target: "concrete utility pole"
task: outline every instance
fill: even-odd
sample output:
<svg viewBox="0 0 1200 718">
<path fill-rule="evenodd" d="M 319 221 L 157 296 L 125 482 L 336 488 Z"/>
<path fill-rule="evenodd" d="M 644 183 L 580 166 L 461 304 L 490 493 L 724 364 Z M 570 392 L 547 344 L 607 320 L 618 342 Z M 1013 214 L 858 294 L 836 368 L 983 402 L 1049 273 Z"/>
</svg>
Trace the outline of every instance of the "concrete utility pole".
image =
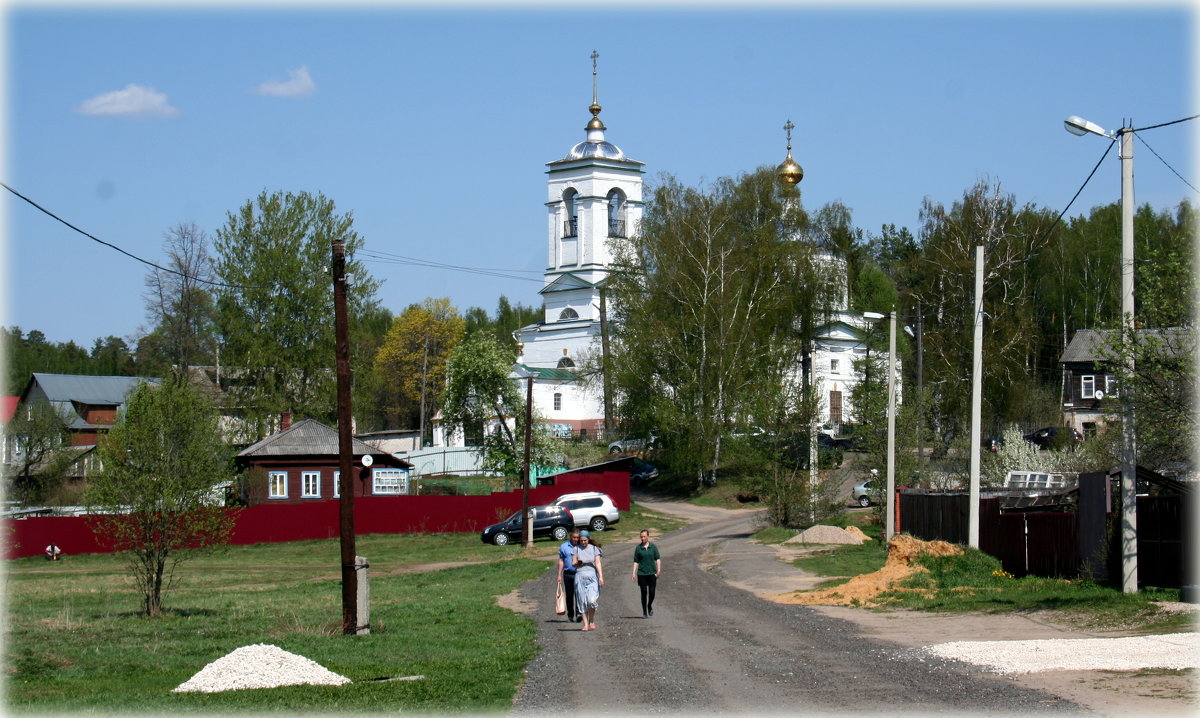
<svg viewBox="0 0 1200 718">
<path fill-rule="evenodd" d="M 889 315 L 889 344 L 887 398 L 887 461 L 886 494 L 887 498 L 886 511 L 886 537 L 889 542 L 895 532 L 895 455 L 896 405 L 896 314 L 894 306 Z"/>
<path fill-rule="evenodd" d="M 975 273 L 974 332 L 973 347 L 971 424 L 969 453 L 970 459 L 968 521 L 968 546 L 979 549 L 980 455 L 981 441 L 982 366 L 984 265 L 984 245 L 980 241 L 976 244 Z"/>
<path fill-rule="evenodd" d="M 1134 130 L 1132 123 L 1115 132 L 1109 132 L 1097 125 L 1078 116 L 1070 116 L 1064 122 L 1065 130 L 1077 136 L 1091 133 L 1119 142 L 1119 154 L 1121 165 L 1122 234 L 1120 268 L 1121 288 L 1121 339 L 1124 344 L 1131 338 L 1134 327 L 1134 217 L 1133 142 Z M 1123 578 L 1122 587 L 1124 593 L 1136 593 L 1138 585 L 1136 490 L 1137 451 L 1132 382 L 1126 380 L 1120 388 L 1121 422 L 1122 426 L 1121 447 L 1121 480 L 1122 526 L 1121 543 Z M 1126 351 L 1125 362 L 1126 377 L 1132 378 L 1136 367 L 1132 353 Z"/>
<path fill-rule="evenodd" d="M 613 441 L 612 422 L 613 413 L 609 363 L 609 340 L 606 297 L 607 291 L 605 286 L 599 287 L 601 341 L 602 349 L 602 377 L 604 412 L 604 441 Z"/>
<path fill-rule="evenodd" d="M 524 427 L 524 452 L 522 490 L 523 535 L 526 548 L 532 548 L 532 517 L 529 510 L 529 496 L 531 469 L 531 433 L 533 376 L 528 376 L 527 381 L 527 391 Z"/>
<path fill-rule="evenodd" d="M 1136 593 L 1138 589 L 1138 570 L 1136 492 L 1137 453 L 1132 382 L 1128 380 L 1120 389 L 1122 424 L 1121 496 L 1122 500 L 1122 560 L 1123 572 L 1122 589 L 1124 593 Z M 1122 342 L 1128 347 L 1134 327 L 1134 201 L 1133 178 L 1133 129 L 1131 125 L 1117 132 L 1120 139 L 1122 222 L 1121 280 Z M 1126 376 L 1133 377 L 1135 369 L 1133 353 L 1126 350 Z"/>
<path fill-rule="evenodd" d="M 340 481 L 339 485 L 340 533 L 343 618 L 343 634 L 356 636 L 359 627 L 357 606 L 358 590 L 354 517 L 353 452 L 351 401 L 351 376 L 350 372 L 344 243 L 339 238 L 332 243 L 332 269 L 334 296 L 338 426 Z"/>
</svg>

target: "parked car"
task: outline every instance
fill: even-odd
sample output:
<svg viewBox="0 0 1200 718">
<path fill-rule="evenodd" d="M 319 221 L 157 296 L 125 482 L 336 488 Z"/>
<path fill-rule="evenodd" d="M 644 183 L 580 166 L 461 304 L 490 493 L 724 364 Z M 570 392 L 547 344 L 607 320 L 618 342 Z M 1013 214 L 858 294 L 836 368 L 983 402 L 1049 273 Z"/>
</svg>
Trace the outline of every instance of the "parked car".
<svg viewBox="0 0 1200 718">
<path fill-rule="evenodd" d="M 872 503 L 870 496 L 872 480 L 869 479 L 856 485 L 852 488 L 851 497 L 853 502 L 857 504 L 861 507 L 869 507 Z"/>
<path fill-rule="evenodd" d="M 1036 445 L 1039 449 L 1052 448 L 1059 448 L 1076 445 L 1084 440 L 1083 435 L 1072 427 L 1057 427 L 1053 426 L 1043 428 L 1023 436 L 1025 440 Z"/>
<path fill-rule="evenodd" d="M 602 531 L 609 525 L 619 522 L 620 518 L 619 511 L 609 496 L 600 492 L 582 492 L 562 495 L 554 502 L 554 506 L 560 506 L 567 510 L 573 518 L 574 526 L 589 529 L 593 531 Z"/>
<path fill-rule="evenodd" d="M 780 447 L 782 458 L 802 470 L 807 470 L 809 465 L 810 444 L 807 432 L 800 432 L 784 438 Z M 817 433 L 818 459 L 818 468 L 826 469 L 841 467 L 843 460 L 843 448 L 837 445 L 832 437 L 823 433 Z"/>
<path fill-rule="evenodd" d="M 548 505 L 529 507 L 533 514 L 533 538 L 549 536 L 558 541 L 565 541 L 573 526 L 573 520 L 570 512 L 561 506 Z M 513 540 L 522 541 L 523 537 L 524 522 L 522 512 L 517 511 L 502 522 L 489 526 L 482 530 L 480 535 L 483 542 L 503 546 Z"/>
<path fill-rule="evenodd" d="M 622 438 L 612 442 L 608 446 L 608 454 L 614 454 L 631 453 L 645 450 L 652 448 L 657 437 L 652 431 L 648 438 Z"/>
<path fill-rule="evenodd" d="M 634 459 L 633 466 L 630 471 L 630 483 L 634 486 L 643 486 L 649 483 L 659 476 L 659 471 L 656 466 L 640 459 Z"/>
</svg>

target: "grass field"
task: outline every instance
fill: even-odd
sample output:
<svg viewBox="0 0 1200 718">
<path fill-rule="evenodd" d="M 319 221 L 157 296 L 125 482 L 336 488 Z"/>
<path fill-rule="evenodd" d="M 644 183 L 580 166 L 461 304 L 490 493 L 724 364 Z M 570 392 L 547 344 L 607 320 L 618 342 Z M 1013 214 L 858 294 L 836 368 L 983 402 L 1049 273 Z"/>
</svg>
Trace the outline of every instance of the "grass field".
<svg viewBox="0 0 1200 718">
<path fill-rule="evenodd" d="M 340 548 L 337 539 L 236 547 L 184 563 L 175 589 L 166 594 L 164 615 L 150 619 L 137 615 L 140 603 L 118 555 L 76 555 L 56 564 L 35 558 L 7 561 L 6 712 L 11 713 L 167 714 L 279 711 L 288 713 L 469 712 L 506 711 L 535 648 L 533 621 L 497 605 L 496 600 L 550 568 L 558 543 L 540 538 L 531 549 L 485 545 L 474 534 L 368 535 L 357 538 L 357 553 L 370 559 L 371 635 L 341 636 Z M 346 686 L 301 686 L 207 694 L 170 692 L 208 664 L 241 646 L 266 642 L 312 660 L 354 681 Z M 604 532 L 605 543 L 630 540 L 645 525 L 659 534 L 680 524 L 633 508 L 613 531 Z M 417 676 L 422 680 L 385 682 L 374 679 Z"/>
</svg>

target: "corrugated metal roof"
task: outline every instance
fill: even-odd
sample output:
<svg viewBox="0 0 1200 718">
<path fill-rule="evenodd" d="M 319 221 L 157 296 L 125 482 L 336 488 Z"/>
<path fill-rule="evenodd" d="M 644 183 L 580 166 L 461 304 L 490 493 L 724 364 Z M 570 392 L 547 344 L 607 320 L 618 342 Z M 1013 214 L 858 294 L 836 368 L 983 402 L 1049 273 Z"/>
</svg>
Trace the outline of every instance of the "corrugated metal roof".
<svg viewBox="0 0 1200 718">
<path fill-rule="evenodd" d="M 312 419 L 304 419 L 283 430 L 248 447 L 237 455 L 241 457 L 256 456 L 329 455 L 339 455 L 339 439 L 337 430 Z M 352 453 L 356 455 L 379 454 L 379 450 L 360 440 L 353 438 Z"/>
<path fill-rule="evenodd" d="M 98 376 L 34 373 L 33 378 L 46 394 L 49 401 L 69 401 L 93 405 L 120 405 L 124 403 L 129 394 L 141 384 L 147 382 L 157 384 L 161 383 L 161 379 L 151 378 L 116 376 Z"/>
<path fill-rule="evenodd" d="M 1105 346 L 1116 339 L 1116 330 L 1077 330 L 1061 356 L 1060 362 L 1100 362 L 1113 360 L 1112 351 Z M 1167 356 L 1178 357 L 1188 357 L 1195 353 L 1196 338 L 1193 330 L 1185 328 L 1172 327 L 1170 328 L 1144 328 L 1136 330 L 1138 336 L 1144 338 L 1148 344 Z"/>
<path fill-rule="evenodd" d="M 524 376 L 532 376 L 537 379 L 564 381 L 575 381 L 578 377 L 576 373 L 566 369 L 542 367 L 533 367 L 523 364 L 516 364 L 517 371 Z"/>
<path fill-rule="evenodd" d="M 1103 347 L 1111 330 L 1098 331 L 1098 330 L 1085 329 L 1076 331 L 1059 360 L 1064 363 L 1101 361 L 1107 357 L 1101 356 Z"/>
</svg>

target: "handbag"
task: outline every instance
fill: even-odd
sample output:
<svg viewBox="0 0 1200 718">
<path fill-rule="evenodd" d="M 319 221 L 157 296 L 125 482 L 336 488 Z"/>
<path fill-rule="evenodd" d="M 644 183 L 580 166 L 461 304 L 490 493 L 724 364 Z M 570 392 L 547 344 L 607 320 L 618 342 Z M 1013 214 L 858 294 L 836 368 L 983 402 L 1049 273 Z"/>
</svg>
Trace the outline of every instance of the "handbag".
<svg viewBox="0 0 1200 718">
<path fill-rule="evenodd" d="M 556 614 L 561 615 L 567 613 L 565 594 L 564 588 L 562 583 L 558 583 L 556 588 L 555 605 Z"/>
</svg>

